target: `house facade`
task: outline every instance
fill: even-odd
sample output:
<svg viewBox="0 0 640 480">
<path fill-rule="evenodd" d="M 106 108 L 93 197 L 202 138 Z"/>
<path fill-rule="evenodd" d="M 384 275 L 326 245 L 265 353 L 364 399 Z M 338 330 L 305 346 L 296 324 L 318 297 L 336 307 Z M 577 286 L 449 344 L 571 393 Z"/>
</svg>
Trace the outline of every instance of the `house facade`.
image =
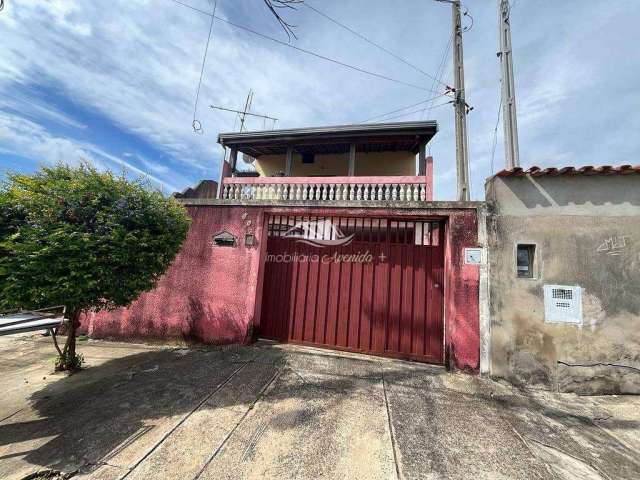
<svg viewBox="0 0 640 480">
<path fill-rule="evenodd" d="M 221 134 L 218 142 L 230 152 L 218 182 L 206 181 L 177 195 L 193 220 L 180 253 L 154 290 L 143 294 L 129 308 L 87 315 L 83 327 L 94 337 L 174 339 L 210 343 L 247 343 L 259 338 L 426 362 L 505 379 L 518 384 L 576 393 L 639 393 L 640 389 L 640 259 L 636 241 L 640 236 L 640 168 L 620 167 L 507 170 L 486 180 L 486 202 L 433 201 L 433 160 L 426 156 L 426 145 L 437 132 L 436 122 L 397 123 Z M 240 156 L 255 167 L 251 173 L 237 169 Z"/>
<path fill-rule="evenodd" d="M 502 171 L 486 182 L 490 299 L 490 324 L 485 332 L 490 338 L 490 371 L 493 376 L 505 378 L 514 383 L 583 394 L 612 393 L 640 393 L 640 203 L 640 167 L 623 166 L 617 168 L 609 167 L 557 168 Z"/>
<path fill-rule="evenodd" d="M 215 198 L 209 184 L 177 195 L 192 217 L 190 232 L 178 256 L 155 290 L 145 293 L 127 309 L 88 315 L 84 325 L 91 336 L 127 338 L 169 337 L 213 343 L 247 342 L 259 338 L 428 362 L 477 373 L 481 367 L 480 324 L 481 262 L 468 256 L 482 245 L 484 202 L 433 202 L 432 158 L 426 156 L 426 145 L 437 132 L 436 122 L 410 122 L 402 123 L 342 126 L 261 132 L 221 134 L 218 142 L 231 153 L 224 163 Z M 237 170 L 239 156 L 255 165 L 255 172 L 249 175 Z"/>
</svg>

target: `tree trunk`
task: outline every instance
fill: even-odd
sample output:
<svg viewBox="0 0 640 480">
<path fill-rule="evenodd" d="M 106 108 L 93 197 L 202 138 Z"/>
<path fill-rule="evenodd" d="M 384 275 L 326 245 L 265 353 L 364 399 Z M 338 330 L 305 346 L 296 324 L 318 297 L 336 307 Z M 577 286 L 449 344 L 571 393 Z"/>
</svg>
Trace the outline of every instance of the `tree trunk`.
<svg viewBox="0 0 640 480">
<path fill-rule="evenodd" d="M 79 310 L 67 310 L 69 313 L 69 320 L 67 324 L 67 337 L 63 351 L 63 353 L 57 366 L 57 370 L 63 370 L 74 371 L 79 370 L 80 366 L 76 361 L 76 335 L 77 329 L 80 325 L 80 321 L 79 319 L 81 311 Z"/>
</svg>

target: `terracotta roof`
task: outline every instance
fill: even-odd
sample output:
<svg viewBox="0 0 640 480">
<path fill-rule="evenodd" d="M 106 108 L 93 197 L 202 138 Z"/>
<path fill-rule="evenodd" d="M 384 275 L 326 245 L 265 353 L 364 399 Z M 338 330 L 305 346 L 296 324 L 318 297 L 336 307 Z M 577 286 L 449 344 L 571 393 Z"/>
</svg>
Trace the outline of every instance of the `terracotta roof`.
<svg viewBox="0 0 640 480">
<path fill-rule="evenodd" d="M 501 177 L 523 176 L 527 175 L 534 176 L 574 176 L 581 175 L 585 176 L 602 175 L 617 175 L 640 174 L 640 165 L 635 166 L 629 165 L 623 165 L 618 167 L 608 166 L 586 166 L 578 168 L 573 167 L 553 168 L 548 168 L 542 169 L 538 167 L 534 166 L 526 170 L 520 167 L 508 170 L 502 170 L 495 175 Z"/>
</svg>

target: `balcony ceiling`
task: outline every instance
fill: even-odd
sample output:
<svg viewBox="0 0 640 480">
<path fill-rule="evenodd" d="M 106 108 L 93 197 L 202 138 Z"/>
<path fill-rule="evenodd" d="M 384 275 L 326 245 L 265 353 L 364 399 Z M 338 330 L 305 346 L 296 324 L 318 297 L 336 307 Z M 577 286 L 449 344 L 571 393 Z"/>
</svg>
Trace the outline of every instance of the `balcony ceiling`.
<svg viewBox="0 0 640 480">
<path fill-rule="evenodd" d="M 241 152 L 254 157 L 285 154 L 289 145 L 298 153 L 328 154 L 337 153 L 348 153 L 351 144 L 355 144 L 357 152 L 410 151 L 417 154 L 421 142 L 428 143 L 439 130 L 436 121 L 427 121 L 423 122 L 407 122 L 376 124 L 348 125 L 293 129 L 220 134 L 217 142 L 226 147 L 235 147 Z"/>
</svg>

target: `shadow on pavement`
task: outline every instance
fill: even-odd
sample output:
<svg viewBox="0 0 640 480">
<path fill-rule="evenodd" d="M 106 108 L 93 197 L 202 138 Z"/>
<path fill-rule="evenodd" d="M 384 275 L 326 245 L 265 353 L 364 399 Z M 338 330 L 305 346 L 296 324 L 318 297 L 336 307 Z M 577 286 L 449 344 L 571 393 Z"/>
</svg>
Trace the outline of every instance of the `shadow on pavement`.
<svg viewBox="0 0 640 480">
<path fill-rule="evenodd" d="M 272 364 L 292 374 L 281 381 L 270 397 L 270 401 L 277 402 L 286 398 L 313 399 L 325 392 L 348 394 L 357 388 L 362 388 L 362 382 L 381 382 L 381 362 L 299 351 L 287 352 L 275 345 L 264 344 L 248 347 L 153 350 L 112 359 L 52 383 L 30 396 L 32 412 L 26 412 L 0 424 L 0 462 L 20 456 L 25 463 L 67 472 L 106 463 L 133 443 L 152 435 L 161 422 L 171 419 L 173 424 L 196 408 L 241 368 L 255 368 L 250 365 Z M 293 428 L 309 420 L 313 409 L 306 409 L 294 418 L 283 419 L 279 428 Z M 237 400 L 232 394 L 216 396 L 215 408 L 235 406 Z M 416 375 L 414 370 L 391 369 L 388 375 L 398 381 Z M 149 447 L 157 442 L 149 440 Z"/>
<path fill-rule="evenodd" d="M 513 427 L 526 441 L 537 442 L 567 453 L 619 478 L 627 478 L 638 465 L 634 452 L 595 424 L 592 418 L 584 412 L 539 400 L 535 396 L 497 391 L 491 383 L 474 377 L 460 376 L 463 387 L 458 391 L 445 385 L 443 368 L 339 355 L 259 343 L 248 347 L 151 350 L 111 359 L 71 376 L 58 379 L 30 396 L 32 412 L 25 411 L 0 424 L 0 477 L 17 461 L 68 472 L 79 468 L 89 470 L 100 463 L 115 463 L 124 468 L 131 467 L 184 417 L 197 408 L 208 409 L 241 406 L 247 410 L 247 398 L 256 399 L 262 385 L 267 385 L 276 372 L 280 372 L 264 401 L 269 413 L 259 422 L 272 431 L 285 432 L 313 427 L 332 430 L 318 420 L 339 408 L 344 398 L 365 398 L 389 412 L 404 475 L 408 478 L 418 478 L 425 473 L 425 465 L 452 478 L 492 449 L 497 461 L 517 449 L 524 465 L 534 465 L 527 458 L 531 454 L 512 432 Z M 640 429 L 639 421 L 611 419 L 614 428 Z M 448 458 L 460 448 L 466 448 L 468 458 Z M 592 447 L 600 449 L 600 457 L 594 459 Z M 290 409 L 278 410 L 291 399 Z M 243 387 L 245 378 L 254 387 Z"/>
</svg>

